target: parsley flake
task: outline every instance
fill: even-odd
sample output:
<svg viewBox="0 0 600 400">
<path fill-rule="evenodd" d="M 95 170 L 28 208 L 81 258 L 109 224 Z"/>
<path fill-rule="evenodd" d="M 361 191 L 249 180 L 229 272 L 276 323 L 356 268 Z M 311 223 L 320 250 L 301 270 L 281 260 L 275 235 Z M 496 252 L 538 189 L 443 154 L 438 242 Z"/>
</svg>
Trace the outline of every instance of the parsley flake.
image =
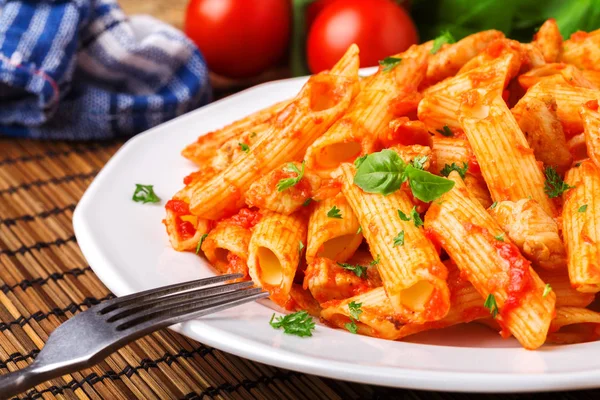
<svg viewBox="0 0 600 400">
<path fill-rule="evenodd" d="M 544 186 L 544 190 L 550 198 L 554 198 L 558 197 L 568 190 L 574 188 L 574 186 L 567 185 L 552 166 L 547 166 L 545 170 L 546 181 Z"/>
<path fill-rule="evenodd" d="M 277 191 L 281 192 L 299 183 L 302 178 L 304 174 L 305 169 L 305 165 L 304 160 L 301 165 L 301 170 L 298 169 L 295 164 L 290 162 L 285 169 L 288 172 L 296 173 L 298 175 L 294 178 L 290 178 L 282 179 L 277 183 Z"/>
<path fill-rule="evenodd" d="M 397 210 L 399 216 L 401 220 L 405 221 L 409 221 L 412 220 L 417 228 L 421 226 L 423 226 L 423 222 L 419 214 L 416 210 L 416 206 L 413 206 L 409 215 L 405 214 L 401 210 Z"/>
<path fill-rule="evenodd" d="M 253 138 L 257 136 L 257 133 L 255 132 L 253 132 L 250 134 L 250 138 Z"/>
<path fill-rule="evenodd" d="M 132 200 L 136 202 L 149 203 L 156 203 L 160 202 L 160 198 L 155 194 L 153 189 L 153 185 L 148 185 L 136 184 L 136 188 L 133 195 Z"/>
<path fill-rule="evenodd" d="M 375 259 L 369 263 L 369 265 L 374 266 L 374 265 L 378 265 L 380 261 L 380 255 L 377 255 L 376 259 Z"/>
<path fill-rule="evenodd" d="M 550 284 L 546 284 L 544 289 L 542 297 L 546 297 L 552 290 L 552 288 Z"/>
<path fill-rule="evenodd" d="M 463 166 L 461 167 L 455 163 L 454 162 L 450 165 L 446 164 L 440 172 L 440 174 L 446 177 L 448 177 L 451 172 L 454 171 L 458 172 L 458 173 L 462 179 L 464 179 L 466 175 L 466 173 L 468 169 L 468 164 L 467 162 L 463 162 Z"/>
<path fill-rule="evenodd" d="M 357 235 L 361 233 L 362 233 L 363 229 L 362 231 L 362 226 L 359 226 L 359 227 L 356 233 Z"/>
<path fill-rule="evenodd" d="M 431 54 L 435 54 L 441 49 L 442 45 L 455 43 L 455 40 L 452 34 L 448 31 L 442 31 L 440 35 L 434 39 L 433 46 L 431 50 L 430 51 Z"/>
<path fill-rule="evenodd" d="M 496 202 L 495 200 L 490 207 L 490 209 L 492 209 L 496 208 L 496 207 L 498 204 L 497 200 Z"/>
<path fill-rule="evenodd" d="M 305 247 L 305 246 L 301 240 L 299 242 L 299 248 L 298 250 L 301 255 L 302 253 L 302 252 Z"/>
<path fill-rule="evenodd" d="M 379 61 L 379 66 L 380 64 L 383 68 L 383 72 L 386 72 L 391 70 L 397 66 L 398 65 L 399 65 L 402 60 L 401 58 L 391 57 L 387 57 L 382 60 Z"/>
<path fill-rule="evenodd" d="M 245 152 L 246 153 L 248 153 L 250 149 L 248 144 L 241 142 L 237 144 L 240 146 L 241 150 Z"/>
<path fill-rule="evenodd" d="M 302 206 L 306 207 L 306 206 L 310 205 L 310 203 L 314 200 L 311 198 L 306 199 L 303 203 Z"/>
<path fill-rule="evenodd" d="M 368 268 L 360 265 L 354 265 L 346 263 L 343 263 L 337 262 L 337 266 L 338 265 L 344 269 L 345 269 L 354 273 L 357 277 L 361 277 L 366 274 Z"/>
<path fill-rule="evenodd" d="M 370 193 L 377 193 L 385 195 L 391 194 L 400 188 L 403 182 L 409 181 L 409 186 L 413 195 L 421 201 L 428 202 L 435 200 L 454 187 L 454 182 L 448 179 L 434 175 L 426 171 L 416 168 L 411 164 L 406 164 L 395 151 L 387 149 L 382 150 L 382 151 L 370 154 L 367 157 L 360 165 L 354 177 L 354 183 L 364 191 Z"/>
<path fill-rule="evenodd" d="M 578 208 L 578 212 L 581 213 L 587 212 L 586 211 L 588 206 L 589 205 L 585 204 L 583 205 Z"/>
<path fill-rule="evenodd" d="M 494 236 L 495 239 L 499 241 L 504 242 L 504 234 L 499 234 L 501 235 Z"/>
<path fill-rule="evenodd" d="M 428 161 L 428 157 L 426 156 L 417 156 L 412 160 L 410 164 L 415 168 L 420 170 L 424 170 L 424 166 L 427 161 Z"/>
<path fill-rule="evenodd" d="M 358 332 L 358 327 L 354 321 L 350 321 L 352 322 L 349 322 L 344 325 L 347 330 L 352 333 L 355 334 Z"/>
<path fill-rule="evenodd" d="M 404 237 L 405 233 L 404 230 L 400 232 L 399 232 L 397 236 L 393 239 L 393 247 L 399 246 L 399 245 L 403 246 L 404 244 Z"/>
<path fill-rule="evenodd" d="M 446 125 L 444 125 L 442 129 L 436 129 L 436 133 L 437 132 L 446 137 L 453 137 L 454 135 L 450 128 Z"/>
<path fill-rule="evenodd" d="M 315 328 L 315 324 L 311 316 L 306 311 L 302 310 L 295 313 L 283 316 L 278 316 L 275 321 L 276 313 L 273 314 L 269 323 L 274 329 L 284 328 L 284 333 L 304 337 L 312 336 L 312 332 Z"/>
<path fill-rule="evenodd" d="M 484 307 L 490 310 L 490 313 L 494 319 L 496 317 L 499 311 L 495 298 L 493 294 L 489 294 L 484 303 Z"/>
<path fill-rule="evenodd" d="M 202 245 L 204 241 L 208 235 L 206 233 L 202 235 L 197 245 L 196 250 L 196 254 L 199 254 Z"/>
<path fill-rule="evenodd" d="M 333 206 L 327 213 L 327 217 L 331 218 L 342 219 L 342 215 L 341 214 L 340 209 L 335 206 Z"/>
</svg>

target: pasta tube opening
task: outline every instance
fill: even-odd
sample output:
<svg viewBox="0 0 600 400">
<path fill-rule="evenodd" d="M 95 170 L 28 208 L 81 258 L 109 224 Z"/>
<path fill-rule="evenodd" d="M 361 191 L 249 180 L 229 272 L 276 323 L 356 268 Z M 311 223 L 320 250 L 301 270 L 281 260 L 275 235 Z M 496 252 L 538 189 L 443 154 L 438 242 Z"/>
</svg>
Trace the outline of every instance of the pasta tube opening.
<svg viewBox="0 0 600 400">
<path fill-rule="evenodd" d="M 360 155 L 362 148 L 360 142 L 345 142 L 343 143 L 335 143 L 321 148 L 317 157 L 316 156 L 316 161 L 319 166 L 326 168 L 336 168 L 341 162 L 351 161 L 355 158 Z"/>
<path fill-rule="evenodd" d="M 278 286 L 282 283 L 283 277 L 283 269 L 280 261 L 273 251 L 265 247 L 259 247 L 257 254 L 257 258 L 258 274 L 261 281 L 269 285 Z"/>
<path fill-rule="evenodd" d="M 423 312 L 429 303 L 435 286 L 430 281 L 422 280 L 409 287 L 401 291 L 399 296 L 401 303 L 411 310 L 418 312 Z"/>
<path fill-rule="evenodd" d="M 346 259 L 349 257 L 340 257 L 343 255 L 345 256 L 347 252 L 353 253 L 362 241 L 362 236 L 355 234 L 349 234 L 330 239 L 323 244 L 323 250 L 317 254 L 317 256 L 331 259 L 333 260 Z"/>
</svg>

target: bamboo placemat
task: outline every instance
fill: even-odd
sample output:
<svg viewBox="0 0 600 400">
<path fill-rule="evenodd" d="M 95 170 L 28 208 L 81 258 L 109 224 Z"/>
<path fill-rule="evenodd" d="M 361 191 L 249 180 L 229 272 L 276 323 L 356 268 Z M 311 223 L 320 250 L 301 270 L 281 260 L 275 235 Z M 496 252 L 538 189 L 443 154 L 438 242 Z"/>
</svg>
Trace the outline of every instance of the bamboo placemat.
<svg viewBox="0 0 600 400">
<path fill-rule="evenodd" d="M 72 227 L 71 218 L 77 202 L 96 174 L 123 142 L 73 144 L 69 143 L 0 139 L 0 375 L 24 367 L 36 357 L 51 332 L 61 323 L 76 313 L 113 296 L 92 271 L 78 248 Z M 21 395 L 22 399 L 199 399 L 207 398 L 242 399 L 382 399 L 392 398 L 423 399 L 501 399 L 557 398 L 558 394 L 532 395 L 476 395 L 397 390 L 325 379 L 275 368 L 236 357 L 201 344 L 168 330 L 163 330 L 147 336 L 121 349 L 96 366 L 46 383 Z M 564 398 L 600 398 L 600 390 L 559 395 Z"/>
</svg>

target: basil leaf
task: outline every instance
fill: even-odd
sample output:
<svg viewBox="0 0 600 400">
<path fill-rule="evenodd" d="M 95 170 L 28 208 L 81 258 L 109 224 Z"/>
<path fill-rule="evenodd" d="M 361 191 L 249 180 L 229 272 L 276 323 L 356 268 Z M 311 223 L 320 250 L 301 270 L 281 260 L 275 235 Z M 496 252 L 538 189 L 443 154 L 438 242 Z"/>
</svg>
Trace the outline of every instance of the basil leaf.
<svg viewBox="0 0 600 400">
<path fill-rule="evenodd" d="M 380 152 L 369 154 L 361 163 L 354 178 L 354 183 L 364 191 L 370 193 L 377 193 L 385 195 L 390 194 L 399 189 L 402 183 L 406 180 L 405 171 L 406 165 L 397 153 L 391 150 L 385 149 Z"/>
<path fill-rule="evenodd" d="M 420 200 L 425 202 L 429 202 L 437 199 L 454 187 L 455 183 L 451 180 L 434 175 L 426 171 L 420 170 L 409 165 L 405 168 L 405 172 L 409 179 L 409 184 L 414 196 Z"/>
</svg>

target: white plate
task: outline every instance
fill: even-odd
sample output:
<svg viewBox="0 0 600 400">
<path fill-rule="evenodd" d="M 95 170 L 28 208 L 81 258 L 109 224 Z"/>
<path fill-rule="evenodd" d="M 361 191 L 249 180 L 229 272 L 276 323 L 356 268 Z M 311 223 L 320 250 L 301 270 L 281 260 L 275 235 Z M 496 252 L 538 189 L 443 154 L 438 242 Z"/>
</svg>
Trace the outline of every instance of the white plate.
<svg viewBox="0 0 600 400">
<path fill-rule="evenodd" d="M 506 392 L 574 389 L 600 387 L 600 357 L 594 355 L 600 352 L 600 343 L 559 346 L 545 346 L 536 352 L 522 349 L 514 339 L 503 340 L 486 328 L 472 325 L 425 333 L 403 342 L 393 342 L 361 336 L 319 325 L 311 338 L 302 338 L 286 335 L 270 326 L 268 322 L 273 312 L 268 303 L 253 303 L 172 327 L 177 331 L 203 343 L 236 355 L 283 368 L 339 379 L 404 388 L 474 392 Z M 163 285 L 209 276 L 213 273 L 200 257 L 189 253 L 177 253 L 171 249 L 161 221 L 164 215 L 164 202 L 182 186 L 182 178 L 195 168 L 179 154 L 181 149 L 200 134 L 223 126 L 250 113 L 295 95 L 307 78 L 297 78 L 263 84 L 209 105 L 136 136 L 123 146 L 102 170 L 86 192 L 76 209 L 73 222 L 79 245 L 94 271 L 117 296 Z M 163 201 L 161 205 L 145 205 L 133 202 L 131 198 L 136 183 L 152 184 Z"/>
</svg>

